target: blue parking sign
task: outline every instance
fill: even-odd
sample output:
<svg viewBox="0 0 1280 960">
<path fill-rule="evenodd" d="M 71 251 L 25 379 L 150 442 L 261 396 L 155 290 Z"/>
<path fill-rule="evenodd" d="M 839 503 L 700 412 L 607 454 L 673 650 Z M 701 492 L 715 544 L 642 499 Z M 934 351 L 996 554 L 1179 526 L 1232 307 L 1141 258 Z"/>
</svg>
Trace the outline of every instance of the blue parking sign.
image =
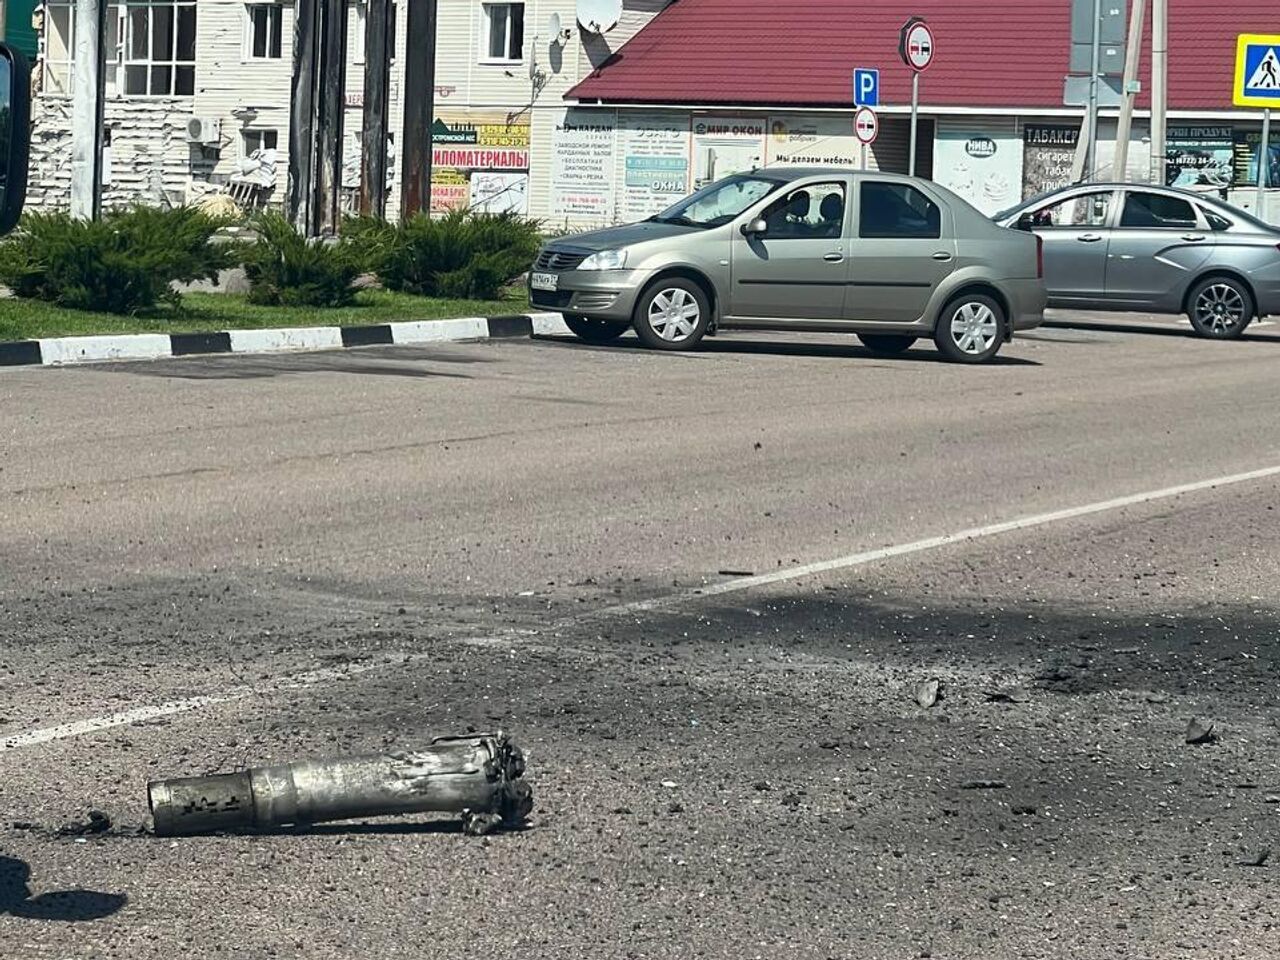
<svg viewBox="0 0 1280 960">
<path fill-rule="evenodd" d="M 874 108 L 879 106 L 879 69 L 856 68 L 853 73 L 854 105 L 858 107 L 864 106 Z"/>
</svg>

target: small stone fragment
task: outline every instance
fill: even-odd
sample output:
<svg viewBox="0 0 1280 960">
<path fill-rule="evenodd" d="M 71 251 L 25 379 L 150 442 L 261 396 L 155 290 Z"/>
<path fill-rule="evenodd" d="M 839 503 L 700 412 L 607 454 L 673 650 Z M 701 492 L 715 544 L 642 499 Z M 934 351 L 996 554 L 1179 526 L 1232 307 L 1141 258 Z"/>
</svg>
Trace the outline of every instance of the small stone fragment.
<svg viewBox="0 0 1280 960">
<path fill-rule="evenodd" d="M 1000 780 L 978 779 L 965 781 L 960 786 L 961 789 L 966 790 L 1002 789 L 1007 787 L 1007 783 Z"/>
<path fill-rule="evenodd" d="M 942 683 L 934 678 L 918 684 L 915 689 L 915 701 L 923 708 L 928 709 L 935 705 L 941 697 Z"/>
<path fill-rule="evenodd" d="M 1264 847 L 1259 849 L 1244 860 L 1240 861 L 1238 865 L 1250 867 L 1260 867 L 1264 866 L 1269 858 L 1271 852 L 1269 847 Z"/>
<path fill-rule="evenodd" d="M 1188 724 L 1185 735 L 1186 744 L 1207 744 L 1215 742 L 1219 739 L 1213 722 L 1203 722 L 1194 717 Z"/>
</svg>

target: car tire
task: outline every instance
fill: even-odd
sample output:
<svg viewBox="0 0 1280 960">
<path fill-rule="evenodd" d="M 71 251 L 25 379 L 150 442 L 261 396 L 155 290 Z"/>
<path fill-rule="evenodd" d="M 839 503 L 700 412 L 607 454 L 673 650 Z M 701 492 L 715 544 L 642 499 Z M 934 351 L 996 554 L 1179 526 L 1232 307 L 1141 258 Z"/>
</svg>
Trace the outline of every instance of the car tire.
<svg viewBox="0 0 1280 960">
<path fill-rule="evenodd" d="M 1239 337 L 1254 318 L 1256 309 L 1251 291 L 1239 281 L 1227 276 L 1217 276 L 1204 279 L 1192 288 L 1187 301 L 1187 314 L 1195 331 L 1199 336 L 1211 339 L 1227 340 Z"/>
<path fill-rule="evenodd" d="M 898 355 L 906 352 L 917 341 L 916 337 L 907 335 L 866 333 L 857 335 L 867 349 L 874 353 L 886 355 Z"/>
<path fill-rule="evenodd" d="M 606 344 L 614 342 L 622 336 L 631 325 L 625 321 L 594 318 L 578 315 L 564 315 L 564 321 L 570 331 L 580 339 L 590 344 Z"/>
<path fill-rule="evenodd" d="M 711 322 L 711 307 L 707 295 L 697 283 L 684 278 L 659 279 L 646 287 L 637 300 L 632 324 L 640 341 L 650 348 L 670 351 L 694 349 L 706 334 Z"/>
<path fill-rule="evenodd" d="M 996 356 L 1003 342 L 1007 322 L 1003 308 L 991 297 L 978 293 L 960 294 L 949 302 L 940 314 L 934 336 L 935 345 L 948 361 L 972 364 L 987 362 Z"/>
</svg>

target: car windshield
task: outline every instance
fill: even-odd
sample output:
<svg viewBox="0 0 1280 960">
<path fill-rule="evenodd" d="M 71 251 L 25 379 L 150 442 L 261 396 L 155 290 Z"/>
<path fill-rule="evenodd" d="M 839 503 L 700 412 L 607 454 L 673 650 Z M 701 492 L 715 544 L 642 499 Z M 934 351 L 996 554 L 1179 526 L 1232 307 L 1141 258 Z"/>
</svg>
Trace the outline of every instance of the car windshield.
<svg viewBox="0 0 1280 960">
<path fill-rule="evenodd" d="M 737 174 L 711 184 L 650 219 L 654 222 L 679 224 L 702 228 L 710 228 L 729 223 L 759 201 L 778 189 L 783 181 L 751 174 Z"/>
</svg>

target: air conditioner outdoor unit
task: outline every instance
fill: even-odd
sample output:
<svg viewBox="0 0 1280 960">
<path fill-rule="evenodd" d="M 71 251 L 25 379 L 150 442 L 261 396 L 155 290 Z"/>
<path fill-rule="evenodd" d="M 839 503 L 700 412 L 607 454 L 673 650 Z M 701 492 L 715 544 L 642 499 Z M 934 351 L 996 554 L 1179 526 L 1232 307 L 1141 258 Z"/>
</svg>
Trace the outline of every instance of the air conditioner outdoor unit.
<svg viewBox="0 0 1280 960">
<path fill-rule="evenodd" d="M 190 117 L 186 125 L 187 139 L 189 143 L 207 145 L 219 145 L 221 140 L 220 120 L 216 119 L 197 117 Z"/>
</svg>

